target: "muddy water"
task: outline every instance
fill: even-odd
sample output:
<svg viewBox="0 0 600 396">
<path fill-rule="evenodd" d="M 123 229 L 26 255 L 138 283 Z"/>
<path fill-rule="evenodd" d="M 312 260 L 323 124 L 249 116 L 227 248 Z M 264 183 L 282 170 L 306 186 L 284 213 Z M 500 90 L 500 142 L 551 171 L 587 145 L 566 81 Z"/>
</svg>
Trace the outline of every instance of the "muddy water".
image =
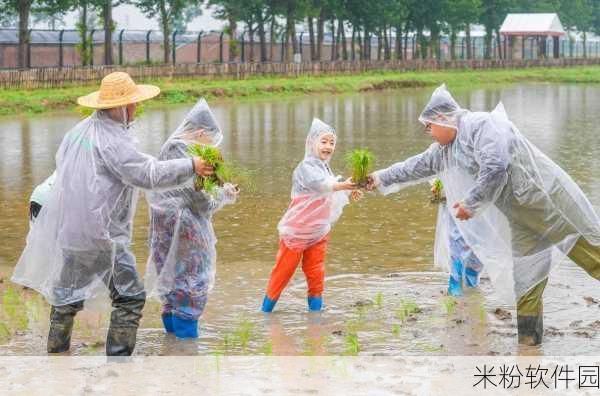
<svg viewBox="0 0 600 396">
<path fill-rule="evenodd" d="M 436 209 L 428 203 L 427 186 L 417 186 L 387 198 L 371 195 L 346 209 L 333 234 L 326 265 L 326 310 L 321 314 L 306 313 L 305 282 L 300 269 L 282 296 L 274 314 L 265 316 L 258 310 L 277 247 L 276 224 L 288 204 L 291 172 L 303 155 L 305 136 L 312 117 L 320 117 L 336 126 L 340 140 L 332 164 L 335 171 L 344 174 L 343 153 L 354 147 L 368 147 L 374 151 L 380 168 L 425 149 L 430 142 L 415 121 L 432 90 L 412 89 L 343 96 L 324 96 L 244 102 L 211 103 L 225 133 L 223 153 L 255 171 L 256 192 L 244 193 L 240 202 L 215 215 L 215 228 L 219 238 L 217 280 L 201 322 L 199 342 L 182 342 L 162 333 L 158 302 L 147 302 L 135 353 L 150 355 L 191 354 L 275 354 L 279 355 L 368 354 L 374 355 L 403 354 L 544 354 L 600 354 L 600 286 L 575 266 L 563 266 L 554 272 L 545 294 L 547 336 L 542 348 L 517 347 L 515 312 L 489 297 L 489 282 L 484 279 L 480 289 L 468 292 L 464 298 L 455 300 L 445 296 L 446 276 L 431 264 Z M 28 225 L 28 198 L 33 187 L 52 172 L 54 154 L 65 132 L 80 119 L 72 113 L 37 117 L 0 119 L 0 226 L 3 242 L 0 246 L 1 305 L 0 316 L 0 354 L 44 354 L 48 307 L 39 296 L 7 281 L 23 247 Z M 490 110 L 502 99 L 511 118 L 529 138 L 570 173 L 597 205 L 600 201 L 600 140 L 598 136 L 600 86 L 538 85 L 516 85 L 455 92 L 458 102 L 474 110 Z M 77 317 L 71 354 L 101 354 L 110 310 L 106 301 L 99 299 Z M 135 131 L 141 149 L 154 155 L 191 106 L 181 106 L 151 111 L 141 117 Z M 141 272 L 146 260 L 147 209 L 142 198 L 137 210 L 133 249 Z M 499 306 L 512 312 L 512 318 L 501 320 L 493 313 Z"/>
</svg>

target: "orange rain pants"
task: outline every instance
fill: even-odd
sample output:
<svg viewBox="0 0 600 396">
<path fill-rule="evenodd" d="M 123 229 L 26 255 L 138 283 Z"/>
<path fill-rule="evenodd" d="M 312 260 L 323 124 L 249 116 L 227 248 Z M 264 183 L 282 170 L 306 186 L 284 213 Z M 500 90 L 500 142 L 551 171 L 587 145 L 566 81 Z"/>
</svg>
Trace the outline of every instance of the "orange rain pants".
<svg viewBox="0 0 600 396">
<path fill-rule="evenodd" d="M 325 271 L 324 264 L 329 237 L 329 234 L 317 243 L 303 250 L 293 250 L 287 247 L 284 242 L 280 240 L 278 253 L 276 259 L 276 263 L 272 270 L 266 293 L 267 297 L 272 300 L 277 300 L 285 287 L 294 274 L 299 263 L 302 259 L 302 269 L 306 277 L 308 286 L 308 297 L 321 297 L 324 287 L 324 281 Z"/>
</svg>

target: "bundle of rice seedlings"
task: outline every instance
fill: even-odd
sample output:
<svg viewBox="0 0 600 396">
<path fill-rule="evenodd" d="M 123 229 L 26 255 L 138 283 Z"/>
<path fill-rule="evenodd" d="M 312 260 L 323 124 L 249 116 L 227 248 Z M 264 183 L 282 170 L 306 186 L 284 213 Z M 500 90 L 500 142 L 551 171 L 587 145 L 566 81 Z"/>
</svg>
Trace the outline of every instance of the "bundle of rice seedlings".
<svg viewBox="0 0 600 396">
<path fill-rule="evenodd" d="M 352 181 L 360 187 L 366 187 L 368 175 L 371 173 L 374 162 L 374 156 L 372 152 L 367 149 L 356 149 L 346 155 L 346 160 L 352 175 Z"/>
</svg>

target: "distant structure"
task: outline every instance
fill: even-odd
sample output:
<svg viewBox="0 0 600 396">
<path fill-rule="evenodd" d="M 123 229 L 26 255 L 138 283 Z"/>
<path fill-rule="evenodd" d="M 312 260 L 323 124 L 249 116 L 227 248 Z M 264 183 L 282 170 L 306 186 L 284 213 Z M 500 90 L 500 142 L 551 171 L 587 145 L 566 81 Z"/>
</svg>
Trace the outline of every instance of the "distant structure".
<svg viewBox="0 0 600 396">
<path fill-rule="evenodd" d="M 500 29 L 500 34 L 505 38 L 504 43 L 504 51 L 508 59 L 525 59 L 526 42 L 533 39 L 537 47 L 537 58 L 548 58 L 550 52 L 548 47 L 551 46 L 552 58 L 559 58 L 561 54 L 560 49 L 560 37 L 566 35 L 557 13 L 524 13 L 522 14 L 508 14 L 505 19 Z M 548 40 L 549 36 L 552 40 Z"/>
</svg>

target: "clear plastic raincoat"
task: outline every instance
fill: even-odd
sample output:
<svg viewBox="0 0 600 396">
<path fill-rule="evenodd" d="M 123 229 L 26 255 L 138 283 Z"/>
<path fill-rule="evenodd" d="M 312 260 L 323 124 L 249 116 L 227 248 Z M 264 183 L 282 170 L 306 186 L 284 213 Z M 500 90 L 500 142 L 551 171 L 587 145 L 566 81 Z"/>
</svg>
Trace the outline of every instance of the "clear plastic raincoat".
<svg viewBox="0 0 600 396">
<path fill-rule="evenodd" d="M 348 192 L 344 191 L 333 192 L 333 188 L 338 179 L 332 172 L 329 165 L 329 160 L 324 161 L 319 158 L 317 151 L 317 147 L 320 137 L 325 134 L 335 134 L 335 129 L 316 118 L 312 122 L 306 141 L 304 158 L 293 172 L 291 197 L 292 201 L 278 225 L 279 236 L 290 249 L 302 250 L 318 242 L 329 233 L 333 225 L 339 218 L 345 205 L 349 203 Z"/>
<path fill-rule="evenodd" d="M 581 236 L 594 246 L 600 245 L 600 220 L 589 200 L 573 180 L 556 164 L 529 141 L 508 118 L 501 103 L 493 112 L 471 112 L 460 108 L 444 87 L 436 89 L 420 118 L 421 122 L 450 126 L 458 130 L 453 143 L 443 146 L 435 142 L 424 152 L 376 173 L 380 183 L 380 191 L 387 193 L 396 191 L 405 186 L 436 175 L 443 181 L 446 191 L 448 210 L 455 216 L 454 203 L 460 202 L 475 216 L 467 221 L 455 221 L 461 234 L 483 264 L 500 297 L 506 302 L 513 303 L 548 276 L 551 267 L 565 257 Z"/>
<path fill-rule="evenodd" d="M 146 286 L 151 295 L 159 297 L 163 303 L 165 313 L 176 313 L 179 317 L 189 320 L 197 320 L 202 313 L 208 294 L 214 283 L 216 268 L 216 238 L 211 221 L 212 215 L 226 204 L 233 204 L 237 195 L 235 186 L 226 183 L 223 187 L 218 187 L 215 194 L 210 195 L 203 191 L 196 191 L 192 179 L 181 187 L 171 190 L 146 194 L 151 214 L 151 220 L 149 241 L 150 251 L 146 279 Z M 181 124 L 164 144 L 159 155 L 160 160 L 188 158 L 188 144 L 199 143 L 218 145 L 222 139 L 222 133 L 206 101 L 202 98 L 186 116 Z"/>
<path fill-rule="evenodd" d="M 468 246 L 459 229 L 454 218 L 449 211 L 445 200 L 439 204 L 436 226 L 436 230 L 434 246 L 434 262 L 436 266 L 449 273 L 456 281 L 460 281 L 464 276 L 464 272 L 458 273 L 455 263 L 458 261 L 465 267 L 479 273 L 483 270 L 483 265 L 476 256 L 473 250 Z"/>
<path fill-rule="evenodd" d="M 143 292 L 143 285 L 138 281 L 134 256 L 129 250 L 138 189 L 152 189 L 173 187 L 190 179 L 194 174 L 192 161 L 188 158 L 169 161 L 159 161 L 152 157 L 137 151 L 127 125 L 112 120 L 105 111 L 98 111 L 84 119 L 65 135 L 56 155 L 56 178 L 46 202 L 29 232 L 26 246 L 13 273 L 12 281 L 34 289 L 44 295 L 50 304 L 57 306 L 83 301 L 93 296 L 98 289 L 111 282 L 121 295 L 130 296 Z"/>
</svg>

